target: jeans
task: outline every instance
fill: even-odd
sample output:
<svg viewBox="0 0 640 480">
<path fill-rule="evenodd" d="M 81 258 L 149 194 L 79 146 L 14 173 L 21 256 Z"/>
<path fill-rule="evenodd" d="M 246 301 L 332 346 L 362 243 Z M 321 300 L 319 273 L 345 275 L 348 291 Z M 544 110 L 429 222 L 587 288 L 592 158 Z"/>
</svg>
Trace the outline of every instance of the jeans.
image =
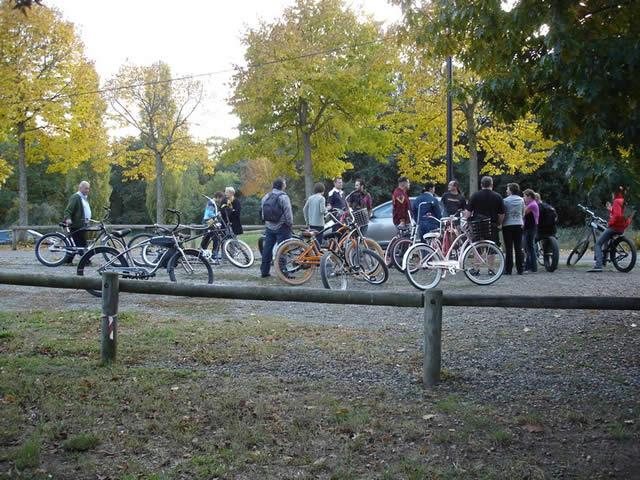
<svg viewBox="0 0 640 480">
<path fill-rule="evenodd" d="M 273 247 L 278 244 L 291 237 L 292 235 L 291 229 L 288 225 L 284 225 L 277 230 L 272 230 L 268 228 L 265 229 L 265 240 L 263 248 L 261 264 L 261 274 L 263 277 L 269 275 L 273 254 Z"/>
<path fill-rule="evenodd" d="M 594 248 L 595 252 L 595 267 L 602 268 L 603 260 L 603 248 L 614 235 L 622 233 L 613 229 L 608 227 L 605 230 L 598 239 Z"/>
<path fill-rule="evenodd" d="M 536 252 L 536 242 L 535 242 L 537 231 L 537 226 L 533 226 L 535 227 L 524 230 L 524 235 L 526 255 L 525 270 L 528 270 L 532 272 L 537 272 L 538 268 Z"/>
<path fill-rule="evenodd" d="M 522 250 L 522 239 L 523 237 L 521 225 L 511 225 L 509 226 L 503 226 L 502 230 L 505 247 L 505 273 L 511 274 L 513 269 L 513 265 L 514 249 L 515 251 L 516 270 L 520 275 L 523 271 L 524 258 Z"/>
<path fill-rule="evenodd" d="M 417 241 L 419 242 L 423 242 L 423 236 L 428 233 L 432 231 L 437 230 L 439 227 L 430 222 L 421 222 L 418 224 L 417 233 Z"/>
</svg>

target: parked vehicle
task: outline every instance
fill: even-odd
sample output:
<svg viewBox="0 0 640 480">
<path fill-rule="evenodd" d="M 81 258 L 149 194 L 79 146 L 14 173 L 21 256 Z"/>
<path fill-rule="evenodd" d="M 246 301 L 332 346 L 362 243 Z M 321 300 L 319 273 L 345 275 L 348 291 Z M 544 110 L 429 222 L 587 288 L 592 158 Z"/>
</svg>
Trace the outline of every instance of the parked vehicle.
<svg viewBox="0 0 640 480">
<path fill-rule="evenodd" d="M 367 232 L 367 237 L 373 239 L 382 247 L 386 247 L 394 236 L 398 233 L 396 227 L 393 223 L 392 214 L 392 205 L 391 201 L 387 201 L 373 208 L 369 221 L 369 224 Z M 410 197 L 411 202 L 415 200 L 415 197 Z"/>
</svg>

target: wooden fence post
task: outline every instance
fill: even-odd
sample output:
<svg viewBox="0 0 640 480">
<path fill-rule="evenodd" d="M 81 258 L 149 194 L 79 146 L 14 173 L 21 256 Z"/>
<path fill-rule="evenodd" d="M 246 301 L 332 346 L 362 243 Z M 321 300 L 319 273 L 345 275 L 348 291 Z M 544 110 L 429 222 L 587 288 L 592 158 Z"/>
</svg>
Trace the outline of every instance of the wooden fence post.
<svg viewBox="0 0 640 480">
<path fill-rule="evenodd" d="M 115 362 L 116 358 L 117 342 L 117 319 L 119 291 L 119 277 L 117 273 L 113 272 L 106 272 L 102 274 L 102 310 L 101 333 L 101 354 L 102 366 Z"/>
<path fill-rule="evenodd" d="M 423 372 L 423 383 L 424 387 L 432 387 L 438 384 L 440 380 L 441 360 L 442 301 L 443 295 L 442 290 L 428 290 L 423 293 L 424 307 L 424 349 Z"/>
<path fill-rule="evenodd" d="M 18 230 L 16 229 L 12 229 L 12 250 L 17 250 L 17 240 Z"/>
</svg>

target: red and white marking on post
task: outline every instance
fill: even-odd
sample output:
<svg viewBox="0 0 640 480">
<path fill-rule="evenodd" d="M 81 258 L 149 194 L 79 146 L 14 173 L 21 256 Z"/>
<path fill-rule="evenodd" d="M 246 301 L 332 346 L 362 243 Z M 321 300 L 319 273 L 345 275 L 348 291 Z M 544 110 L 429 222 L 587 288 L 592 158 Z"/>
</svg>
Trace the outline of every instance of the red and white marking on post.
<svg viewBox="0 0 640 480">
<path fill-rule="evenodd" d="M 103 319 L 108 319 L 108 338 L 113 341 L 114 339 L 114 323 L 117 318 L 117 314 L 112 316 L 102 316 Z"/>
</svg>

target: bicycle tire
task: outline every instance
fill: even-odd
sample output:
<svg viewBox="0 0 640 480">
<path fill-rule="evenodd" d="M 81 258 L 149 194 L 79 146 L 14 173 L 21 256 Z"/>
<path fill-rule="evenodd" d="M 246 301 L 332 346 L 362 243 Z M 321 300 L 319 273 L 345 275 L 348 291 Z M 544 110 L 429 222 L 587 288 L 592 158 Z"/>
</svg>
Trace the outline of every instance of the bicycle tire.
<svg viewBox="0 0 640 480">
<path fill-rule="evenodd" d="M 334 290 L 346 290 L 348 286 L 348 278 L 350 274 L 349 268 L 344 258 L 332 252 L 327 252 L 322 257 L 320 263 L 320 271 L 322 283 L 324 288 Z"/>
<path fill-rule="evenodd" d="M 109 236 L 101 240 L 101 245 L 99 246 L 104 246 L 113 248 L 119 251 L 119 252 L 123 252 L 127 250 L 127 246 L 124 240 L 116 237 Z"/>
<path fill-rule="evenodd" d="M 78 264 L 76 272 L 78 276 L 101 276 L 103 272 L 108 266 L 121 267 L 128 267 L 128 263 L 122 254 L 117 250 L 110 247 L 99 246 L 89 250 L 83 255 Z M 89 294 L 98 297 L 102 296 L 101 290 L 85 289 Z"/>
<path fill-rule="evenodd" d="M 378 254 L 382 259 L 382 256 L 374 249 L 370 249 L 369 246 L 370 242 L 365 238 L 363 242 L 361 238 L 357 243 L 350 242 L 345 249 L 344 256 L 346 260 L 348 265 L 354 265 L 355 261 L 356 246 L 357 244 L 361 254 L 366 248 Z M 373 270 L 365 270 L 366 273 L 370 275 L 379 275 L 382 271 L 382 267 L 376 262 L 369 262 L 369 268 L 373 268 Z M 355 278 L 361 278 L 358 274 Z M 386 263 L 383 259 L 383 262 L 386 266 Z M 377 244 L 374 240 L 373 242 Z"/>
<path fill-rule="evenodd" d="M 567 259 L 567 265 L 572 266 L 576 264 L 582 257 L 586 251 L 589 244 L 589 240 L 583 239 L 575 246 L 569 255 Z"/>
<path fill-rule="evenodd" d="M 145 266 L 155 267 L 162 259 L 167 249 L 167 248 L 161 246 L 148 243 L 142 247 L 142 256 Z"/>
<path fill-rule="evenodd" d="M 129 254 L 131 259 L 136 266 L 152 266 L 145 262 L 144 258 L 142 253 L 143 247 L 137 246 L 155 236 L 151 234 L 142 232 L 132 236 L 129 240 L 127 244 L 127 248 L 130 249 Z"/>
<path fill-rule="evenodd" d="M 436 287 L 442 278 L 442 269 L 431 265 L 431 262 L 438 262 L 443 260 L 440 254 L 430 246 L 422 243 L 414 245 L 408 249 L 405 255 L 403 265 L 403 269 L 408 280 L 413 286 L 419 290 L 426 290 Z"/>
<path fill-rule="evenodd" d="M 167 271 L 171 281 L 175 282 L 188 280 L 189 283 L 202 284 L 212 284 L 214 276 L 212 267 L 207 258 L 202 255 L 202 252 L 196 249 L 183 249 L 184 256 L 179 250 L 170 258 L 167 267 Z"/>
<path fill-rule="evenodd" d="M 223 254 L 228 261 L 235 266 L 241 268 L 248 268 L 252 266 L 255 260 L 254 254 L 250 246 L 243 241 L 238 239 L 228 239 L 223 244 Z"/>
<path fill-rule="evenodd" d="M 413 244 L 412 240 L 408 238 L 400 238 L 395 244 L 392 253 L 391 258 L 394 266 L 399 272 L 404 272 L 403 262 L 404 256 L 407 251 Z"/>
<path fill-rule="evenodd" d="M 66 249 L 71 246 L 64 235 L 57 232 L 52 233 L 49 233 L 39 238 L 35 245 L 35 255 L 39 262 L 48 267 L 56 267 L 67 261 L 69 255 Z"/>
<path fill-rule="evenodd" d="M 394 267 L 393 261 L 391 257 L 395 243 L 402 237 L 394 236 L 390 241 L 385 250 L 384 255 L 385 263 L 386 263 L 388 267 Z"/>
<path fill-rule="evenodd" d="M 496 282 L 501 276 L 504 270 L 505 262 L 504 255 L 498 246 L 494 243 L 490 241 L 480 241 L 471 243 L 464 253 L 462 261 L 464 272 L 468 279 L 479 285 L 488 285 Z M 493 262 L 489 257 L 493 256 Z"/>
<path fill-rule="evenodd" d="M 360 277 L 370 284 L 375 285 L 380 285 L 385 283 L 389 277 L 389 270 L 384 260 L 376 251 L 366 248 L 361 251 L 360 258 Z"/>
<path fill-rule="evenodd" d="M 559 261 L 559 248 L 558 243 L 556 237 L 551 236 L 542 240 L 542 251 L 543 263 L 544 267 L 547 272 L 553 272 L 557 269 Z"/>
<path fill-rule="evenodd" d="M 611 261 L 616 269 L 621 272 L 626 273 L 630 271 L 634 268 L 636 262 L 637 254 L 636 248 L 630 240 L 623 236 L 620 236 L 612 242 L 609 250 Z"/>
<path fill-rule="evenodd" d="M 277 276 L 283 281 L 291 285 L 300 285 L 307 282 L 312 276 L 315 270 L 317 265 L 309 263 L 300 263 L 300 257 L 308 250 L 309 245 L 302 241 L 294 239 L 289 239 L 279 244 L 278 248 L 274 257 L 273 262 Z"/>
</svg>

